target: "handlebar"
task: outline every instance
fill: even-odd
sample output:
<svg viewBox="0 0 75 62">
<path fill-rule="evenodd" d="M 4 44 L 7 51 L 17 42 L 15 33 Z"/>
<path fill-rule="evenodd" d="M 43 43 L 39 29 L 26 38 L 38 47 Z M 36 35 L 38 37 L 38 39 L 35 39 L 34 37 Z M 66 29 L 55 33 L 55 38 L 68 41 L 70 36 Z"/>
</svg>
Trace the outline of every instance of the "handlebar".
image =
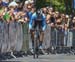
<svg viewBox="0 0 75 62">
<path fill-rule="evenodd" d="M 41 29 L 30 29 L 33 31 L 44 31 Z"/>
</svg>

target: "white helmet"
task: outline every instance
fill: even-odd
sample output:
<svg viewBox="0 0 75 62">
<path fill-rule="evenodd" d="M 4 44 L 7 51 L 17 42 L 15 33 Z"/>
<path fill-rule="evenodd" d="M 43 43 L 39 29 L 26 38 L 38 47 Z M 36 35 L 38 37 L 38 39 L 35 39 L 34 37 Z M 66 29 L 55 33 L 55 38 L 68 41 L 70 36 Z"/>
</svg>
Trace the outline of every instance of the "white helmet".
<svg viewBox="0 0 75 62">
<path fill-rule="evenodd" d="M 29 4 L 29 1 L 25 1 L 25 4 Z"/>
</svg>

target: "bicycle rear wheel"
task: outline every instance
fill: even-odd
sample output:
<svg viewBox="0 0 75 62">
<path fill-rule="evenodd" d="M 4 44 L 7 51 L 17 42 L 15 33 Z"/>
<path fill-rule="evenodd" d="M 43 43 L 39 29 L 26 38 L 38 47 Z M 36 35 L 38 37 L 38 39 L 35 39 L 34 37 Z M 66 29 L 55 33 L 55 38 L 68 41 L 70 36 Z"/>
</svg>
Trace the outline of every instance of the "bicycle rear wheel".
<svg viewBox="0 0 75 62">
<path fill-rule="evenodd" d="M 39 54 L 39 42 L 38 37 L 35 33 L 34 42 L 34 52 L 33 56 L 34 60 L 36 58 L 38 58 Z"/>
</svg>

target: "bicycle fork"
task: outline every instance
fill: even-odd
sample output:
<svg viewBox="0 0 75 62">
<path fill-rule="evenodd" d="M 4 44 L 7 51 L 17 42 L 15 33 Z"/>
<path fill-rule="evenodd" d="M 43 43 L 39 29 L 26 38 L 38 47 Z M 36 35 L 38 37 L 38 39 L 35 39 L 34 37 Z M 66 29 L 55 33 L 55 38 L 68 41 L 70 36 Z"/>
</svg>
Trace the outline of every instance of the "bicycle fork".
<svg viewBox="0 0 75 62">
<path fill-rule="evenodd" d="M 34 55 L 32 56 L 35 58 L 33 59 L 38 58 L 39 52 L 39 32 L 35 31 L 34 38 Z"/>
</svg>

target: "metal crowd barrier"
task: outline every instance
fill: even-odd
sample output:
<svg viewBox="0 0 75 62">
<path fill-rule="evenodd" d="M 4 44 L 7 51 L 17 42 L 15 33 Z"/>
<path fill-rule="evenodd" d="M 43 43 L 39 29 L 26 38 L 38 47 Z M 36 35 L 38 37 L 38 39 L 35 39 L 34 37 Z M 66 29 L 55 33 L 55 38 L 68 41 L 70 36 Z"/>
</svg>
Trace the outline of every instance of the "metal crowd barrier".
<svg viewBox="0 0 75 62">
<path fill-rule="evenodd" d="M 64 30 L 56 28 L 53 28 L 49 25 L 47 25 L 47 28 L 45 32 L 45 35 L 43 44 L 44 48 L 51 48 L 51 50 L 54 49 L 58 51 L 58 50 L 65 51 L 64 49 L 66 49 L 66 51 L 70 51 L 72 47 L 73 48 L 75 49 L 75 29 L 69 29 L 64 31 Z"/>
<path fill-rule="evenodd" d="M 28 47 L 28 34 L 27 27 L 28 29 L 27 24 L 22 24 L 19 22 L 13 21 L 12 20 L 9 24 L 4 21 L 0 20 L 0 53 L 4 53 L 18 51 L 27 51 Z"/>
<path fill-rule="evenodd" d="M 29 38 L 28 27 L 28 23 L 24 23 L 26 24 L 22 24 L 23 34 L 23 42 L 22 49 L 20 50 L 27 52 L 29 48 Z"/>
<path fill-rule="evenodd" d="M 3 29 L 7 26 L 6 25 L 3 21 L 2 23 L 2 19 L 0 22 L 0 53 L 5 52 L 6 52 L 7 46 L 6 35 L 5 36 L 6 30 L 7 29 Z"/>
<path fill-rule="evenodd" d="M 30 34 L 28 32 L 28 23 L 23 23 L 23 24 L 19 22 L 13 21 L 12 20 L 9 24 L 4 21 L 1 20 L 0 23 L 0 53 L 3 53 L 17 51 L 28 51 L 29 48 L 31 48 L 31 43 Z M 50 48 L 60 50 L 56 48 L 58 48 L 58 47 L 62 49 L 65 48 L 69 48 L 67 47 L 71 48 L 71 47 L 75 48 L 75 29 L 69 29 L 65 31 L 60 29 L 52 28 L 48 23 L 46 31 L 44 32 L 45 34 L 44 38 L 43 47 L 45 49 Z"/>
</svg>

